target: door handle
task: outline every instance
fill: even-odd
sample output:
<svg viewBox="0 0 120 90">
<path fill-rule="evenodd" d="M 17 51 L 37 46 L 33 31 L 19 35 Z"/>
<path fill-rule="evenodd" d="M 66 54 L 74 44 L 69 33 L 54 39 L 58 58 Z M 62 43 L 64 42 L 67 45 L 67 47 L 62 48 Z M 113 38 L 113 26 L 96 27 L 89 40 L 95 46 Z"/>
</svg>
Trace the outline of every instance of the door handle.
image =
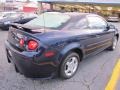
<svg viewBox="0 0 120 90">
<path fill-rule="evenodd" d="M 94 35 L 98 38 L 100 38 L 100 35 Z"/>
<path fill-rule="evenodd" d="M 95 37 L 100 38 L 101 35 L 97 34 L 98 35 L 90 35 L 90 37 L 94 37 L 95 39 Z"/>
<path fill-rule="evenodd" d="M 96 37 L 100 37 L 100 35 L 95 35 Z"/>
</svg>

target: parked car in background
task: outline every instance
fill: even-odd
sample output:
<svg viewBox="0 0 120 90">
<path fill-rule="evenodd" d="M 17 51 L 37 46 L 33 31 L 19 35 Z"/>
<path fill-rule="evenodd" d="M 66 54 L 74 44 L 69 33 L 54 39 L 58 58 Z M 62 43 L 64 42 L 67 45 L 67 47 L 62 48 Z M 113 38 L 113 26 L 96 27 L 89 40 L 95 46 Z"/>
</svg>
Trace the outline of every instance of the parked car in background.
<svg viewBox="0 0 120 90">
<path fill-rule="evenodd" d="M 21 19 L 14 22 L 12 23 L 15 23 L 24 24 L 37 17 L 38 17 L 38 15 L 33 13 L 22 13 L 21 15 Z"/>
<path fill-rule="evenodd" d="M 120 18 L 117 16 L 109 16 L 107 20 L 110 22 L 119 22 L 120 20 Z"/>
<path fill-rule="evenodd" d="M 12 62 L 15 67 L 16 71 L 21 73 L 28 77 L 47 77 L 52 76 L 52 77 L 57 74 L 62 78 L 67 79 L 72 77 L 76 72 L 78 68 L 80 61 L 89 56 L 94 55 L 106 49 L 113 50 L 116 48 L 117 42 L 119 38 L 118 30 L 113 25 L 109 25 L 107 21 L 101 17 L 95 14 L 81 13 L 74 13 L 76 12 L 69 13 L 51 12 L 47 12 L 42 14 L 38 17 L 24 24 L 12 24 L 10 28 L 7 41 L 5 42 L 8 61 L 9 63 Z"/>
<path fill-rule="evenodd" d="M 37 14 L 28 13 L 18 12 L 1 12 L 0 15 L 0 29 L 4 30 L 8 30 L 9 29 L 9 25 L 12 23 L 24 23 L 28 22 L 28 21 L 33 19 L 33 18 L 37 17 Z"/>
</svg>

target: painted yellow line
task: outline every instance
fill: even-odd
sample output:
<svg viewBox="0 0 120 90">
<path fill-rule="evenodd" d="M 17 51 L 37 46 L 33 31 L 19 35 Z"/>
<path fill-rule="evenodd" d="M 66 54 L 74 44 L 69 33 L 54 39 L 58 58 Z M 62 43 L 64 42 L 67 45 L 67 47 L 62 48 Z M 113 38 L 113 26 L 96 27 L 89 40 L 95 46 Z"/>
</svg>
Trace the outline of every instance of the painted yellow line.
<svg viewBox="0 0 120 90">
<path fill-rule="evenodd" d="M 119 59 L 113 70 L 112 76 L 111 77 L 106 87 L 105 86 L 105 90 L 117 90 L 114 88 L 116 88 L 118 80 L 120 76 L 120 61 Z"/>
</svg>

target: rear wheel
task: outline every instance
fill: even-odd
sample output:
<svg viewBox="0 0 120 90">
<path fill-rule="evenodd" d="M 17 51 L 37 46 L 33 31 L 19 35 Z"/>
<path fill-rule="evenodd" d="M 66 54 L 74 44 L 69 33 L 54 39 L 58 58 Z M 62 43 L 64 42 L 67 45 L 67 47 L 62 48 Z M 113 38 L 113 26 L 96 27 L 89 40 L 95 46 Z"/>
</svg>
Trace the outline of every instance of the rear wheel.
<svg viewBox="0 0 120 90">
<path fill-rule="evenodd" d="M 61 65 L 60 70 L 60 77 L 64 79 L 68 79 L 72 77 L 76 72 L 78 68 L 79 64 L 80 58 L 78 54 L 74 52 L 69 52 L 71 53 L 68 53 L 66 57 L 64 59 Z"/>
</svg>

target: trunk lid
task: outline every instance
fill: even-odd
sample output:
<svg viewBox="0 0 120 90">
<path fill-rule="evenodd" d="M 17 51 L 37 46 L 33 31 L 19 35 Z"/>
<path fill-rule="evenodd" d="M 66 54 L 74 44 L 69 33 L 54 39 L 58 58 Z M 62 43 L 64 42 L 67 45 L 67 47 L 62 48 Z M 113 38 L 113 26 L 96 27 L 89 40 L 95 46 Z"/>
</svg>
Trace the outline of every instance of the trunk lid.
<svg viewBox="0 0 120 90">
<path fill-rule="evenodd" d="M 10 44 L 16 49 L 20 51 L 22 51 L 26 50 L 26 46 L 29 40 L 32 39 L 38 41 L 40 40 L 33 35 L 33 34 L 37 32 L 30 31 L 34 28 L 30 27 L 29 27 L 19 24 L 11 24 L 10 28 L 9 29 L 8 39 L 7 39 Z M 25 44 L 22 48 L 20 45 L 20 39 L 24 39 L 25 40 Z M 41 33 L 44 31 L 39 32 Z"/>
</svg>

